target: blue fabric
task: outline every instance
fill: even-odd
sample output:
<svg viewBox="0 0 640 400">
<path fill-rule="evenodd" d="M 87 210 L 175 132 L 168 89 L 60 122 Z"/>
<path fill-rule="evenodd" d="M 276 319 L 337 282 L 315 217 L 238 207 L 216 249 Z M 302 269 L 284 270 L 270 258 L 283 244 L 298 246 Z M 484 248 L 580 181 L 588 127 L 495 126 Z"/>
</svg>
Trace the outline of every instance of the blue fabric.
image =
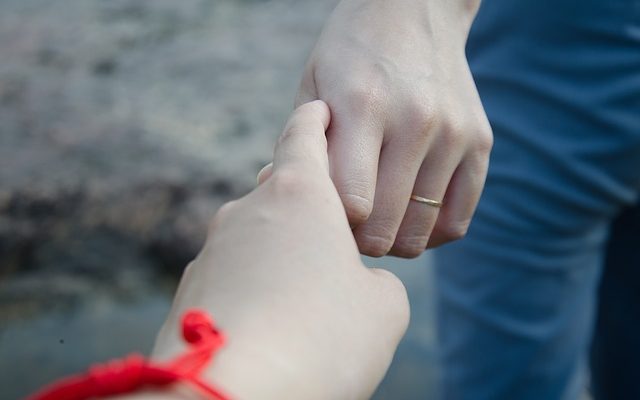
<svg viewBox="0 0 640 400">
<path fill-rule="evenodd" d="M 435 250 L 438 312 L 438 335 L 442 366 L 442 396 L 447 399 L 576 399 L 584 388 L 589 347 L 594 325 L 598 289 L 611 223 L 623 208 L 635 206 L 640 190 L 640 0 L 537 1 L 484 0 L 468 43 L 468 58 L 485 108 L 494 131 L 495 143 L 485 190 L 466 239 Z"/>
<path fill-rule="evenodd" d="M 605 265 L 599 291 L 600 297 L 595 335 L 592 345 L 591 358 L 591 385 L 595 398 L 599 400 L 640 399 L 640 249 L 640 203 L 637 206 L 626 210 L 617 218 L 612 227 L 606 252 Z"/>
</svg>

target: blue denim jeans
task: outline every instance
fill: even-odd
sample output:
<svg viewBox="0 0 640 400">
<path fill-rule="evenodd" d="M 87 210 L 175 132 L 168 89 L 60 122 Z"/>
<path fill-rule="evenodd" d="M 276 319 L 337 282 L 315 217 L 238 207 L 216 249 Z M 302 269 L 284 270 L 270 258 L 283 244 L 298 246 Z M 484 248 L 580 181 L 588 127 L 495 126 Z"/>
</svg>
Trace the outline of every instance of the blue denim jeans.
<svg viewBox="0 0 640 400">
<path fill-rule="evenodd" d="M 598 309 L 600 313 L 594 345 L 592 387 L 597 398 L 640 398 L 640 275 L 638 222 L 623 229 L 613 221 L 628 220 L 628 213 L 637 213 L 640 188 L 640 0 L 537 1 L 484 0 L 470 36 L 467 52 L 476 83 L 494 131 L 495 143 L 484 193 L 466 239 L 435 250 L 439 352 L 442 365 L 442 397 L 448 399 L 576 399 L 584 389 L 588 378 L 589 352 Z M 635 396 L 605 397 L 619 384 L 621 392 Z"/>
</svg>

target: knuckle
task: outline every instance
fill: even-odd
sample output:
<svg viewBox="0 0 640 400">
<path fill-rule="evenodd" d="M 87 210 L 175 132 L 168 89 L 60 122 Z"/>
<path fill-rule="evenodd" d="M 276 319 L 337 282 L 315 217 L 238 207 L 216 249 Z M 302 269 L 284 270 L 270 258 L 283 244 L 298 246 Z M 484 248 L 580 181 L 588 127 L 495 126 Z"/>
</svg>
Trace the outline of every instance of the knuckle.
<svg viewBox="0 0 640 400">
<path fill-rule="evenodd" d="M 366 197 L 359 194 L 350 193 L 346 193 L 341 196 L 344 207 L 350 223 L 357 224 L 365 222 L 369 217 L 372 211 L 373 206 L 373 202 Z"/>
<path fill-rule="evenodd" d="M 278 145 L 280 145 L 284 142 L 286 142 L 289 138 L 297 136 L 306 132 L 302 128 L 299 122 L 299 118 L 300 119 L 299 115 L 295 113 L 291 116 L 278 140 Z"/>
<path fill-rule="evenodd" d="M 228 216 L 232 213 L 236 206 L 237 200 L 224 203 L 216 212 L 209 222 L 207 231 L 209 235 L 213 234 L 223 223 L 231 217 Z"/>
<path fill-rule="evenodd" d="M 326 149 L 327 145 L 326 136 L 315 134 L 315 132 L 324 131 L 323 121 L 318 116 L 305 113 L 299 107 L 292 115 L 289 119 L 282 133 L 278 139 L 278 146 L 281 146 L 284 142 L 297 137 L 316 142 L 318 146 L 321 146 Z"/>
<path fill-rule="evenodd" d="M 364 233 L 357 236 L 356 240 L 361 253 L 373 257 L 381 257 L 389 253 L 393 245 L 393 239 L 388 236 L 384 235 Z"/>
<path fill-rule="evenodd" d="M 428 132 L 436 125 L 437 121 L 437 115 L 430 110 L 426 109 L 421 111 L 417 116 L 420 131 L 423 133 L 423 136 Z"/>
<path fill-rule="evenodd" d="M 493 146 L 494 141 L 492 132 L 490 128 L 481 128 L 477 135 L 476 145 L 476 149 L 481 152 L 488 154 L 491 150 Z"/>
<path fill-rule="evenodd" d="M 327 185 L 323 176 L 315 176 L 311 173 L 306 173 L 300 170 L 296 170 L 291 167 L 280 167 L 278 171 L 274 172 L 267 182 L 270 194 L 275 201 L 284 201 L 289 202 L 293 201 L 302 202 L 310 201 L 315 202 L 320 198 L 327 200 L 331 198 L 327 193 L 326 189 Z M 336 202 L 338 200 L 336 195 Z"/>
<path fill-rule="evenodd" d="M 393 254 L 399 257 L 406 258 L 417 258 L 425 251 L 428 240 L 428 236 L 422 235 L 420 236 L 414 236 L 400 237 L 396 238 L 396 242 L 393 248 Z"/>
<path fill-rule="evenodd" d="M 447 224 L 439 230 L 440 235 L 444 240 L 448 242 L 455 241 L 461 239 L 466 236 L 468 230 L 469 224 L 469 220 L 464 222 L 452 223 Z"/>
<path fill-rule="evenodd" d="M 420 256 L 425 249 L 423 248 L 419 248 L 404 246 L 397 246 L 399 247 L 394 247 L 391 253 L 395 256 L 402 258 L 409 259 L 414 259 Z"/>
<path fill-rule="evenodd" d="M 409 111 L 410 116 L 403 122 L 408 132 L 407 139 L 408 151 L 411 152 L 411 151 L 419 153 L 423 156 L 424 144 L 430 139 L 428 139 L 433 133 L 433 128 L 437 123 L 437 118 L 433 113 L 421 106 L 411 106 L 412 110 Z"/>
<path fill-rule="evenodd" d="M 436 124 L 437 120 L 437 113 L 428 98 L 424 98 L 424 96 L 414 96 L 416 95 L 410 97 L 407 107 L 408 115 L 416 126 L 417 130 L 424 132 L 426 132 Z"/>
<path fill-rule="evenodd" d="M 450 149 L 454 149 L 464 145 L 466 138 L 466 133 L 461 124 L 456 118 L 449 118 L 447 117 L 440 121 L 442 128 L 442 139 L 446 147 Z"/>
<path fill-rule="evenodd" d="M 345 97 L 349 108 L 352 110 L 358 110 L 373 111 L 379 109 L 382 101 L 379 91 L 375 85 L 364 83 L 359 84 L 354 84 L 347 88 Z"/>
<path fill-rule="evenodd" d="M 309 183 L 303 174 L 289 168 L 284 167 L 273 173 L 273 174 L 269 180 L 270 187 L 277 197 L 281 196 L 290 197 L 297 197 L 305 193 L 309 190 Z"/>
</svg>

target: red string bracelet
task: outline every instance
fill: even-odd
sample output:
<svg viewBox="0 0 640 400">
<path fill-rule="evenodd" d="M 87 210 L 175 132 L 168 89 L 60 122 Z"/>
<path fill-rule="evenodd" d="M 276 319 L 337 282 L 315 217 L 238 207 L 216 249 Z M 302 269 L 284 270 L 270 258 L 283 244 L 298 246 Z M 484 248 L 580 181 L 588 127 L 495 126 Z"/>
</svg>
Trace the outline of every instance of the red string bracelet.
<svg viewBox="0 0 640 400">
<path fill-rule="evenodd" d="M 211 317 L 204 310 L 192 309 L 185 312 L 182 321 L 182 334 L 189 347 L 183 354 L 166 363 L 153 363 L 139 354 L 132 354 L 122 359 L 90 367 L 86 373 L 75 375 L 60 379 L 27 398 L 27 400 L 80 400 L 118 395 L 134 392 L 144 387 L 164 387 L 179 381 L 188 382 L 209 398 L 220 400 L 229 400 L 226 395 L 200 378 L 199 375 L 225 341 L 223 333 L 217 329 Z"/>
</svg>

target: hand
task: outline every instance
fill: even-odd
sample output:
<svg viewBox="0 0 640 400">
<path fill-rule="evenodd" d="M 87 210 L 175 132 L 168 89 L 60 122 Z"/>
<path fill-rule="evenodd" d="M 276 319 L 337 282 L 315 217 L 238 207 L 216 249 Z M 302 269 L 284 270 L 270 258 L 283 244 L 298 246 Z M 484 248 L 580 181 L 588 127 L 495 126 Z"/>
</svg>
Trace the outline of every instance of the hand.
<svg viewBox="0 0 640 400">
<path fill-rule="evenodd" d="M 316 99 L 327 101 L 332 113 L 332 122 L 327 135 L 331 175 L 346 209 L 360 252 L 372 256 L 393 255 L 416 258 L 427 247 L 434 247 L 465 235 L 484 184 L 492 140 L 492 134 L 466 61 L 464 50 L 467 34 L 480 1 L 471 0 L 342 0 L 327 23 L 307 64 L 298 95 L 297 104 Z M 444 202 L 444 207 L 439 209 L 409 200 L 411 194 Z"/>
<path fill-rule="evenodd" d="M 408 323 L 408 304 L 404 288 L 398 279 L 387 271 L 367 268 L 362 264 L 342 204 L 328 173 L 325 130 L 329 123 L 329 110 L 324 102 L 316 101 L 299 107 L 293 114 L 275 150 L 273 169 L 260 177 L 262 183 L 249 195 L 222 207 L 212 221 L 205 247 L 186 270 L 169 317 L 157 341 L 155 356 L 164 359 L 174 356 L 183 347 L 178 337 L 179 317 L 187 307 L 199 307 L 210 311 L 228 338 L 228 344 L 219 354 L 206 376 L 215 384 L 238 399 L 342 399 L 369 398 L 382 378 Z"/>
</svg>

